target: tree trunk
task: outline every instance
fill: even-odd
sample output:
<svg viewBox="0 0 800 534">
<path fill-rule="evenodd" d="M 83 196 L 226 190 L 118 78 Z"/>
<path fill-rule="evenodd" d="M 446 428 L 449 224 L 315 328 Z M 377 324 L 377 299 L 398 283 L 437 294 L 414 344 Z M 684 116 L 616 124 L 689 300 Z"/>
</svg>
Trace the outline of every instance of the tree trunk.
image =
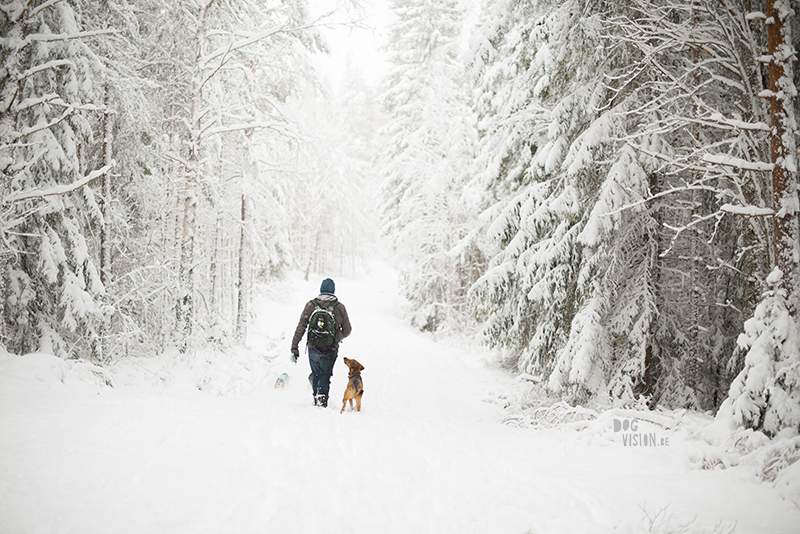
<svg viewBox="0 0 800 534">
<path fill-rule="evenodd" d="M 181 251 L 179 277 L 180 286 L 178 307 L 177 326 L 181 335 L 180 346 L 182 350 L 186 349 L 187 343 L 192 331 L 194 310 L 193 291 L 194 238 L 196 223 L 196 211 L 197 199 L 196 195 L 198 164 L 196 155 L 191 157 L 189 161 L 190 165 L 186 175 L 183 209 L 183 219 L 181 239 Z M 196 147 L 192 147 L 193 152 Z"/>
<path fill-rule="evenodd" d="M 310 272 L 316 260 L 317 249 L 319 245 L 319 231 L 317 231 L 314 237 L 314 241 L 313 245 L 309 247 L 309 255 L 308 262 L 305 269 L 304 276 L 304 280 L 308 282 L 309 278 Z"/>
<path fill-rule="evenodd" d="M 699 230 L 693 230 L 690 237 L 689 280 L 689 347 L 686 371 L 687 385 L 697 393 L 699 373 L 700 345 L 700 288 L 699 265 L 700 259 Z M 691 194 L 692 207 L 690 221 L 694 221 L 697 214 L 697 207 L 700 201 L 697 197 L 697 192 L 693 190 Z"/>
<path fill-rule="evenodd" d="M 692 230 L 690 238 L 689 271 L 689 341 L 688 360 L 686 368 L 687 385 L 693 390 L 695 397 L 699 398 L 697 394 L 699 373 L 700 345 L 699 333 L 700 327 L 700 314 L 699 309 L 700 303 L 699 270 L 700 254 L 699 237 L 700 228 Z M 701 200 L 700 195 L 696 190 L 692 189 L 690 198 L 691 208 L 689 224 L 693 223 L 698 215 Z M 694 122 L 692 128 L 692 136 L 696 148 L 700 141 L 700 134 L 698 122 Z M 699 19 L 697 13 L 697 2 L 693 2 L 693 12 L 692 25 L 695 27 L 699 26 Z M 693 50 L 693 64 L 697 66 L 700 62 L 700 52 L 696 46 Z M 694 70 L 694 85 L 699 88 L 700 84 L 699 71 Z M 696 102 L 693 111 L 695 116 L 701 116 L 701 112 Z M 700 177 L 695 174 L 693 182 L 700 181 Z"/>
<path fill-rule="evenodd" d="M 221 251 L 222 245 L 222 226 L 223 222 L 221 213 L 217 210 L 214 232 L 212 240 L 213 241 L 212 256 L 209 268 L 209 275 L 211 284 L 210 307 L 212 313 L 217 317 L 222 317 L 222 312 L 220 305 L 219 292 L 221 287 L 221 283 L 220 279 L 221 275 L 220 271 L 221 267 L 219 264 L 222 259 Z"/>
<path fill-rule="evenodd" d="M 103 300 L 104 307 L 100 333 L 99 356 L 101 361 L 106 361 L 108 357 L 107 343 L 109 322 L 106 313 L 110 304 L 111 290 L 111 252 L 110 227 L 111 211 L 110 207 L 111 201 L 111 179 L 110 172 L 106 172 L 102 178 L 101 212 L 103 217 L 100 238 L 100 278 L 104 289 Z M 111 94 L 110 85 L 105 85 L 103 127 L 103 163 L 105 167 L 111 165 L 112 157 L 113 127 L 113 117 L 110 110 Z"/>
<path fill-rule="evenodd" d="M 246 222 L 246 196 L 242 193 L 241 200 L 241 210 L 240 233 L 239 251 L 238 274 L 237 285 L 238 297 L 236 331 L 236 338 L 241 341 L 245 339 L 246 333 L 247 305 L 246 262 L 246 230 L 245 226 Z"/>
<path fill-rule="evenodd" d="M 211 285 L 210 306 L 214 326 L 219 324 L 223 315 L 221 302 L 225 300 L 220 298 L 220 293 L 222 286 L 222 266 L 220 265 L 223 260 L 222 246 L 223 246 L 223 211 L 219 201 L 211 201 L 214 207 L 215 219 L 213 234 L 211 238 L 211 259 L 209 269 L 209 276 Z M 216 157 L 218 161 L 217 181 L 223 184 L 225 168 L 221 145 L 218 145 Z"/>
<path fill-rule="evenodd" d="M 185 350 L 192 331 L 194 319 L 193 278 L 195 234 L 196 228 L 197 188 L 200 169 L 201 130 L 203 78 L 204 74 L 201 62 L 205 47 L 206 20 L 211 3 L 201 8 L 198 18 L 198 27 L 196 32 L 194 73 L 192 79 L 190 114 L 190 134 L 185 181 L 179 281 L 180 288 L 178 297 L 177 316 L 177 327 L 181 336 L 179 346 L 181 350 Z"/>
<path fill-rule="evenodd" d="M 656 311 L 650 323 L 648 339 L 645 351 L 645 362 L 643 394 L 651 398 L 649 405 L 652 407 L 657 405 L 660 393 L 659 389 L 664 367 L 661 362 L 661 353 L 658 338 L 659 323 L 657 319 L 658 313 L 663 307 L 662 281 L 661 277 L 664 267 L 661 252 L 663 248 L 661 240 L 661 230 L 663 226 L 663 216 L 660 208 L 656 205 L 652 210 L 655 232 L 649 259 Z M 654 172 L 648 175 L 648 183 L 650 194 L 655 195 L 662 190 L 660 176 Z"/>
<path fill-rule="evenodd" d="M 787 295 L 792 316 L 798 318 L 798 278 L 800 271 L 800 229 L 798 223 L 798 205 L 795 133 L 796 126 L 794 117 L 793 98 L 797 95 L 793 80 L 793 53 L 790 18 L 792 12 L 789 0 L 767 0 L 767 19 L 768 51 L 771 58 L 769 66 L 770 89 L 769 93 L 771 126 L 771 157 L 774 167 L 772 172 L 773 206 L 775 213 L 773 219 L 773 249 L 775 265 L 783 274 L 781 284 Z"/>
</svg>

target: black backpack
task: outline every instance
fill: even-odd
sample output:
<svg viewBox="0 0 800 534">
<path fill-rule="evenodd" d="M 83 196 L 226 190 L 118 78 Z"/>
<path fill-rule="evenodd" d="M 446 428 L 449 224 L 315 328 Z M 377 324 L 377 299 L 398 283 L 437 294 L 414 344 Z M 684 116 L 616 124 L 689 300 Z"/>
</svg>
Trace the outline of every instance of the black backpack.
<svg viewBox="0 0 800 534">
<path fill-rule="evenodd" d="M 333 312 L 334 308 L 338 305 L 338 301 L 328 308 L 322 307 L 315 298 L 312 302 L 315 307 L 309 319 L 308 331 L 307 335 L 309 345 L 320 348 L 326 348 L 334 345 L 336 330 L 335 318 Z"/>
</svg>

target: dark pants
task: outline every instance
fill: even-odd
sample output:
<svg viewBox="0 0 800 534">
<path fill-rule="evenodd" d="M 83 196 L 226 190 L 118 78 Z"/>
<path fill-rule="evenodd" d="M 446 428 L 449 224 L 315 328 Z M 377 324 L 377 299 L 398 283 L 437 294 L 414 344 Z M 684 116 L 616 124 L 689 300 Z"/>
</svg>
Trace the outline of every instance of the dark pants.
<svg viewBox="0 0 800 534">
<path fill-rule="evenodd" d="M 314 347 L 308 346 L 308 352 L 310 365 L 312 372 L 312 390 L 315 398 L 319 398 L 323 396 L 327 398 L 329 394 L 330 384 L 333 369 L 338 353 L 335 349 L 327 353 L 323 353 Z"/>
</svg>

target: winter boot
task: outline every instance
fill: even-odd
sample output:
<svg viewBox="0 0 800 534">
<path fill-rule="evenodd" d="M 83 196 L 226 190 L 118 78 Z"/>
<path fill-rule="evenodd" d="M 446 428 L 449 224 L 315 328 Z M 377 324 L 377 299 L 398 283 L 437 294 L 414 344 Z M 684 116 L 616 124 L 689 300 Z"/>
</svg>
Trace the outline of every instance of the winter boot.
<svg viewBox="0 0 800 534">
<path fill-rule="evenodd" d="M 323 408 L 327 408 L 328 399 L 328 395 L 318 395 L 315 400 L 316 404 L 314 404 Z"/>
</svg>

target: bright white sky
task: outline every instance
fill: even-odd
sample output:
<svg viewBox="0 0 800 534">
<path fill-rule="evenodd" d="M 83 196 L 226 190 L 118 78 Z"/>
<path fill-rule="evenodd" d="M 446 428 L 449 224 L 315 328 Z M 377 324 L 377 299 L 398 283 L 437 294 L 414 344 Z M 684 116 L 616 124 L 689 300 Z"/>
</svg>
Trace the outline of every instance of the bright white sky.
<svg viewBox="0 0 800 534">
<path fill-rule="evenodd" d="M 336 9 L 334 16 L 325 19 L 331 23 L 319 29 L 327 39 L 331 51 L 331 55 L 319 57 L 318 69 L 330 80 L 334 87 L 338 86 L 348 58 L 361 68 L 364 79 L 371 85 L 376 86 L 388 71 L 388 65 L 385 60 L 385 53 L 380 49 L 385 45 L 386 34 L 385 29 L 391 16 L 387 0 L 310 0 L 310 8 L 313 16 L 318 17 Z M 352 27 L 352 22 L 358 22 L 360 27 Z M 353 7 L 354 2 L 358 8 Z"/>
</svg>

